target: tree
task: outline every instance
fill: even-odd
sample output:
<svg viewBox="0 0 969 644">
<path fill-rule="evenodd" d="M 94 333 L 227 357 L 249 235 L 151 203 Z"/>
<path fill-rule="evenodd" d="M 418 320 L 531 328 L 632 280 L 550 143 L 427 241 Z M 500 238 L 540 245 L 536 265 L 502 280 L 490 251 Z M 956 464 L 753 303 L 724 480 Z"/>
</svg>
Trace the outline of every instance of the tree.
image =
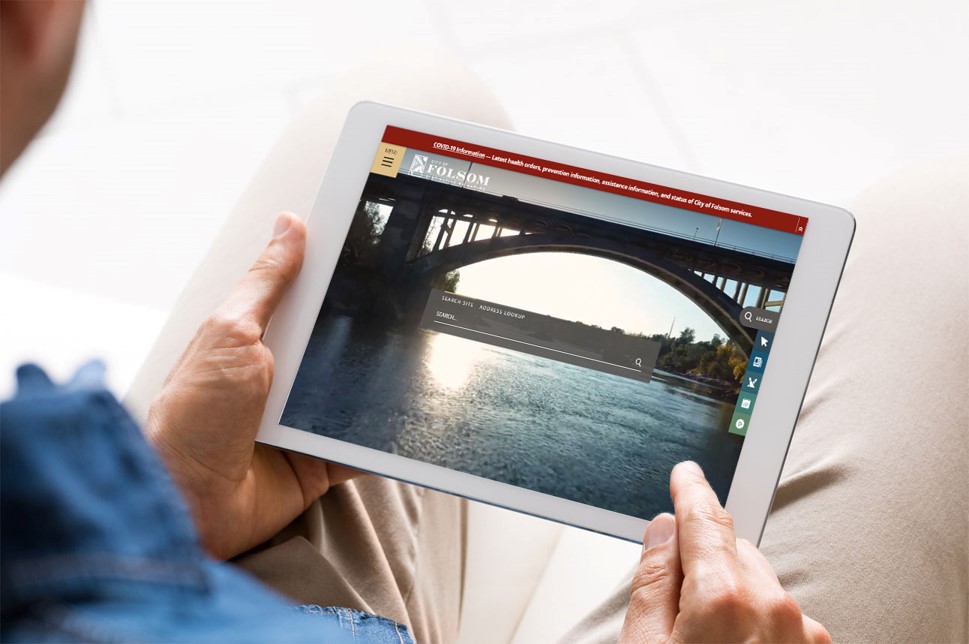
<svg viewBox="0 0 969 644">
<path fill-rule="evenodd" d="M 380 239 L 381 227 L 381 219 L 378 204 L 361 199 L 353 218 L 341 254 L 340 263 L 345 266 L 365 266 L 370 265 L 375 261 L 377 245 Z"/>
<path fill-rule="evenodd" d="M 733 342 L 727 342 L 714 347 L 703 355 L 697 368 L 697 373 L 723 381 L 738 381 L 746 369 L 746 359 Z"/>
<path fill-rule="evenodd" d="M 696 341 L 694 328 L 685 328 L 675 340 L 668 339 L 665 334 L 655 334 L 649 337 L 660 344 L 659 356 L 657 366 L 677 373 L 704 377 L 725 382 L 739 382 L 746 369 L 747 359 L 735 343 L 715 334 L 710 341 Z"/>
<path fill-rule="evenodd" d="M 445 274 L 435 277 L 432 283 L 433 288 L 450 292 L 455 292 L 460 279 L 460 273 L 457 269 L 449 272 Z"/>
</svg>

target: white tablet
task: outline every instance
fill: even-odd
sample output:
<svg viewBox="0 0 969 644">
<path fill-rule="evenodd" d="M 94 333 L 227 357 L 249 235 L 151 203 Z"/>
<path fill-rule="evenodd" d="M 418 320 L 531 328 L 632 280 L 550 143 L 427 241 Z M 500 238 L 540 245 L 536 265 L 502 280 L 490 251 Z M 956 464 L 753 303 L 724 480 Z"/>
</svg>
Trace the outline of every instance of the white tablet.
<svg viewBox="0 0 969 644">
<path fill-rule="evenodd" d="M 670 470 L 680 460 L 695 460 L 735 519 L 737 535 L 759 542 L 854 230 L 854 218 L 842 209 L 390 106 L 361 102 L 350 112 L 308 223 L 307 253 L 302 272 L 272 321 L 265 340 L 276 357 L 276 373 L 258 440 L 281 448 L 638 542 L 649 518 L 672 507 L 668 487 Z"/>
</svg>

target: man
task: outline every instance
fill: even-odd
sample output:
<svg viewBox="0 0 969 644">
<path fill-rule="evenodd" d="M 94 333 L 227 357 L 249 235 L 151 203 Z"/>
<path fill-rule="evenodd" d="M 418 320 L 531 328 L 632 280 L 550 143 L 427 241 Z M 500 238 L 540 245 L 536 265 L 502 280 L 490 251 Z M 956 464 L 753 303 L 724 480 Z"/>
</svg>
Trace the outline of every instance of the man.
<svg viewBox="0 0 969 644">
<path fill-rule="evenodd" d="M 306 628 L 307 620 L 378 641 L 403 641 L 407 634 L 403 625 L 348 610 L 307 607 L 305 616 L 284 614 L 281 601 L 193 549 L 193 529 L 210 555 L 223 560 L 260 545 L 296 518 L 313 501 L 355 474 L 339 466 L 253 444 L 272 377 L 272 357 L 261 341 L 262 332 L 303 261 L 305 228 L 297 216 L 282 214 L 266 251 L 194 336 L 152 407 L 144 432 L 186 501 L 194 526 L 180 525 L 185 512 L 179 500 L 168 496 L 169 480 L 123 411 L 96 384 L 97 374 L 89 367 L 65 387 L 57 388 L 36 368 L 21 369 L 18 397 L 3 409 L 3 639 L 26 639 L 67 635 L 82 639 L 129 638 L 338 639 L 341 631 Z M 670 487 L 677 516 L 659 515 L 649 525 L 622 633 L 624 641 L 693 640 L 829 640 L 826 629 L 807 617 L 781 587 L 768 562 L 749 542 L 736 539 L 732 524 L 696 465 L 686 462 L 673 470 Z M 54 110 L 68 78 L 82 12 L 80 2 L 0 2 L 0 172 L 5 173 Z M 92 452 L 71 452 L 57 436 L 94 436 L 86 445 Z M 138 528 L 137 521 L 158 522 L 161 516 L 170 532 L 161 536 Z M 81 557 L 94 541 L 100 550 L 94 560 Z M 109 496 L 120 489 L 138 492 L 133 498 Z M 36 477 L 30 487 L 15 476 L 26 472 Z M 104 467 L 88 467 L 93 452 Z M 135 590 L 125 597 L 125 580 Z M 85 541 L 85 529 L 99 536 Z M 147 504 L 157 511 L 138 514 Z M 124 614 L 142 616 L 134 624 Z M 114 572 L 100 579 L 105 566 Z"/>
</svg>

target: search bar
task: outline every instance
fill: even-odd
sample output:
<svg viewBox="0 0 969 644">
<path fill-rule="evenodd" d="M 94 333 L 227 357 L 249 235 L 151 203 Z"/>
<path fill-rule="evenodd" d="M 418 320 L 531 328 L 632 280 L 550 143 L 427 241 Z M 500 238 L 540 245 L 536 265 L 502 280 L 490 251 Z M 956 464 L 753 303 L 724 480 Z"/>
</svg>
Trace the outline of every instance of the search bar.
<svg viewBox="0 0 969 644">
<path fill-rule="evenodd" d="M 420 325 L 423 328 L 557 361 L 643 381 L 649 382 L 658 357 L 660 346 L 658 342 L 614 328 L 610 330 L 473 298 L 433 289 L 428 300 Z"/>
<path fill-rule="evenodd" d="M 739 320 L 742 325 L 747 327 L 770 332 L 775 332 L 780 315 L 779 313 L 756 307 L 744 307 L 740 313 Z"/>
</svg>

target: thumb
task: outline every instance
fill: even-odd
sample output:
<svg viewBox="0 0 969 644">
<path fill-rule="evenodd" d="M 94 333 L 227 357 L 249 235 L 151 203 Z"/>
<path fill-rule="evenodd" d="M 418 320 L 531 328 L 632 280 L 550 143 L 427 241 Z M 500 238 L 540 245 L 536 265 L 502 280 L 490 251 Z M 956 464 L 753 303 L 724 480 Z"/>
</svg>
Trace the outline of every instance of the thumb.
<svg viewBox="0 0 969 644">
<path fill-rule="evenodd" d="M 260 335 L 264 332 L 271 316 L 301 268 L 304 256 L 306 232 L 305 225 L 300 218 L 291 213 L 281 213 L 276 220 L 273 237 L 262 254 L 236 286 L 223 305 L 223 312 L 232 317 L 244 318 L 258 325 Z"/>
<path fill-rule="evenodd" d="M 654 518 L 648 525 L 644 538 L 644 549 L 639 566 L 633 577 L 630 601 L 620 638 L 620 642 L 656 642 L 669 640 L 678 611 L 682 575 L 676 533 L 676 522 L 672 515 L 664 513 Z"/>
</svg>

